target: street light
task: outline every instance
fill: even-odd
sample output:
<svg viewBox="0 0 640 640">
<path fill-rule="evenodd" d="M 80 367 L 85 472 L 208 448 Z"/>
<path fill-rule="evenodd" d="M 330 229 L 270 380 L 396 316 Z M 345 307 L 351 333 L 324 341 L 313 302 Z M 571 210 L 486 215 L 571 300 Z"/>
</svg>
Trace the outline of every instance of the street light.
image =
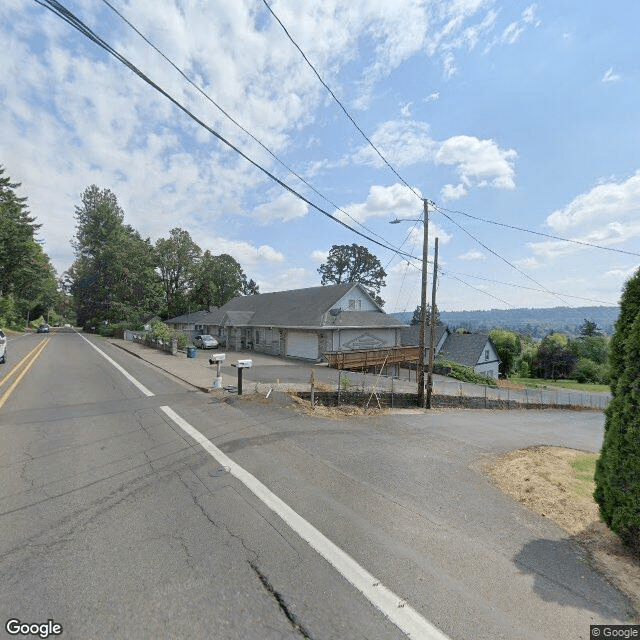
<svg viewBox="0 0 640 640">
<path fill-rule="evenodd" d="M 424 357 L 425 347 L 426 319 L 427 281 L 428 236 L 428 201 L 423 199 L 424 213 L 422 220 L 414 219 L 405 219 L 401 220 L 397 218 L 389 223 L 392 224 L 398 224 L 404 221 L 423 222 L 423 246 L 422 267 L 421 290 L 421 307 L 420 320 L 419 343 L 418 380 L 418 407 L 425 408 L 425 394 L 424 375 L 425 361 Z M 433 323 L 431 323 L 431 330 L 433 334 Z M 430 364 L 432 356 L 430 353 Z M 434 341 L 430 339 L 430 344 Z"/>
</svg>

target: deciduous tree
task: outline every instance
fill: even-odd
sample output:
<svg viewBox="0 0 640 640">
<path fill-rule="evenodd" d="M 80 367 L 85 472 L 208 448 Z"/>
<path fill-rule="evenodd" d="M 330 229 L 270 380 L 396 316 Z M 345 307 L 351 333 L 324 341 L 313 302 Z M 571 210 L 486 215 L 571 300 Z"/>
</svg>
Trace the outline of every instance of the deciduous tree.
<svg viewBox="0 0 640 640">
<path fill-rule="evenodd" d="M 380 290 L 385 284 L 386 273 L 377 257 L 369 252 L 366 247 L 355 244 L 349 245 L 333 245 L 328 255 L 327 261 L 320 266 L 317 271 L 322 275 L 321 281 L 322 285 L 352 282 L 359 282 L 367 289 L 379 306 L 384 306 L 384 301 L 379 297 Z"/>
<path fill-rule="evenodd" d="M 203 254 L 195 272 L 190 297 L 192 308 L 207 308 L 213 306 L 220 307 L 233 298 L 242 295 L 249 295 L 258 293 L 258 285 L 252 280 L 248 280 L 240 264 L 232 256 L 225 254 L 213 256 L 208 249 Z"/>
<path fill-rule="evenodd" d="M 157 266 L 159 271 L 165 296 L 167 314 L 170 319 L 187 311 L 189 289 L 197 271 L 202 252 L 200 248 L 193 240 L 188 232 L 178 227 L 171 230 L 169 238 L 160 238 L 155 245 L 155 253 Z"/>
</svg>

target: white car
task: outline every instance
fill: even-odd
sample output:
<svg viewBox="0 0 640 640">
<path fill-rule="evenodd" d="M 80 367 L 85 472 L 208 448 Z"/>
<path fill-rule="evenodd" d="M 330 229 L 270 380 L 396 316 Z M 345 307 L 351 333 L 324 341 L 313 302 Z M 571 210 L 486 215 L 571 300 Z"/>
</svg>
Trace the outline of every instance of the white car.
<svg viewBox="0 0 640 640">
<path fill-rule="evenodd" d="M 7 339 L 5 333 L 0 329 L 0 363 L 6 363 L 6 357 Z"/>
<path fill-rule="evenodd" d="M 204 349 L 214 349 L 218 347 L 218 341 L 209 335 L 198 335 L 193 338 L 193 344 L 197 347 Z"/>
</svg>

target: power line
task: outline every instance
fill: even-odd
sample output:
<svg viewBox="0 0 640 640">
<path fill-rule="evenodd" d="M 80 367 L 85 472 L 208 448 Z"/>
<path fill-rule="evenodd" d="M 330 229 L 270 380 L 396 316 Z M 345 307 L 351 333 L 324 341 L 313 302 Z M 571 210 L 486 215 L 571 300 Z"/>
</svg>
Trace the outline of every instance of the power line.
<svg viewBox="0 0 640 640">
<path fill-rule="evenodd" d="M 329 199 L 318 190 L 283 161 L 254 135 L 232 116 L 182 70 L 161 50 L 152 42 L 127 18 L 119 11 L 107 0 L 101 0 L 116 14 L 169 64 L 193 87 L 207 100 L 221 112 L 226 117 L 252 139 L 275 160 L 283 167 L 329 204 L 339 211 L 368 232 L 383 240 L 384 238 L 357 220 L 350 214 Z"/>
<path fill-rule="evenodd" d="M 454 274 L 481 280 L 487 282 L 508 286 L 515 288 L 544 293 L 548 292 L 545 290 L 526 286 L 508 282 L 500 281 L 475 275 L 464 273 L 449 271 L 445 270 L 441 270 L 441 273 L 446 273 L 453 276 Z M 616 303 L 579 296 L 563 293 L 559 295 L 570 298 L 603 304 L 609 306 L 616 306 Z"/>
<path fill-rule="evenodd" d="M 406 187 L 410 189 L 420 200 L 423 200 L 422 196 L 412 187 L 411 187 L 391 164 L 386 159 L 381 152 L 352 117 L 346 108 L 327 84 L 302 49 L 293 38 L 281 20 L 275 13 L 266 0 L 262 0 L 264 4 L 273 17 L 281 27 L 288 38 L 300 53 L 305 61 L 312 70 L 318 79 L 334 100 L 340 107 L 344 113 L 367 142 L 381 159 Z"/>
<path fill-rule="evenodd" d="M 527 233 L 544 237 L 556 240 L 594 248 L 607 251 L 620 253 L 640 257 L 640 253 L 633 252 L 600 245 L 579 240 L 566 238 L 550 234 L 516 226 L 472 215 L 460 210 L 451 210 L 438 206 L 437 209 L 442 212 L 445 211 L 452 213 L 459 214 L 478 221 L 520 231 Z"/>
<path fill-rule="evenodd" d="M 570 306 L 559 294 L 552 292 L 542 284 L 517 267 L 505 258 L 490 248 L 454 220 L 446 213 L 438 207 L 434 207 L 438 211 L 451 222 L 484 248 L 519 273 L 536 284 L 549 294 L 554 296 L 561 300 L 565 305 Z"/>
<path fill-rule="evenodd" d="M 147 76 L 125 57 L 99 36 L 95 32 L 64 6 L 55 0 L 34 0 L 35 2 L 48 9 L 95 43 L 126 66 L 139 77 L 171 102 L 179 109 L 194 121 L 208 131 L 224 144 L 237 153 L 252 165 L 293 195 L 330 219 L 360 236 L 381 247 L 403 256 L 413 258 L 415 257 L 394 247 L 380 242 L 352 227 L 340 219 L 324 210 L 288 185 L 243 152 L 219 133 L 196 116 L 166 91 Z"/>
</svg>

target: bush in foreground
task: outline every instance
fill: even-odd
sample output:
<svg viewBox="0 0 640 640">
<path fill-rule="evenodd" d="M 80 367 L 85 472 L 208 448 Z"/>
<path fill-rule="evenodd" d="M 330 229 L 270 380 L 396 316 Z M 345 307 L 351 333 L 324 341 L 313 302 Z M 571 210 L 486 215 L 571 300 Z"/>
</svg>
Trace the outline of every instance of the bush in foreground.
<svg viewBox="0 0 640 640">
<path fill-rule="evenodd" d="M 598 503 L 602 520 L 640 557 L 640 269 L 628 282 L 622 295 L 620 315 L 616 324 L 616 330 L 611 342 L 610 367 L 612 399 L 606 411 L 605 432 L 601 453 L 596 466 L 594 499 Z"/>
</svg>

